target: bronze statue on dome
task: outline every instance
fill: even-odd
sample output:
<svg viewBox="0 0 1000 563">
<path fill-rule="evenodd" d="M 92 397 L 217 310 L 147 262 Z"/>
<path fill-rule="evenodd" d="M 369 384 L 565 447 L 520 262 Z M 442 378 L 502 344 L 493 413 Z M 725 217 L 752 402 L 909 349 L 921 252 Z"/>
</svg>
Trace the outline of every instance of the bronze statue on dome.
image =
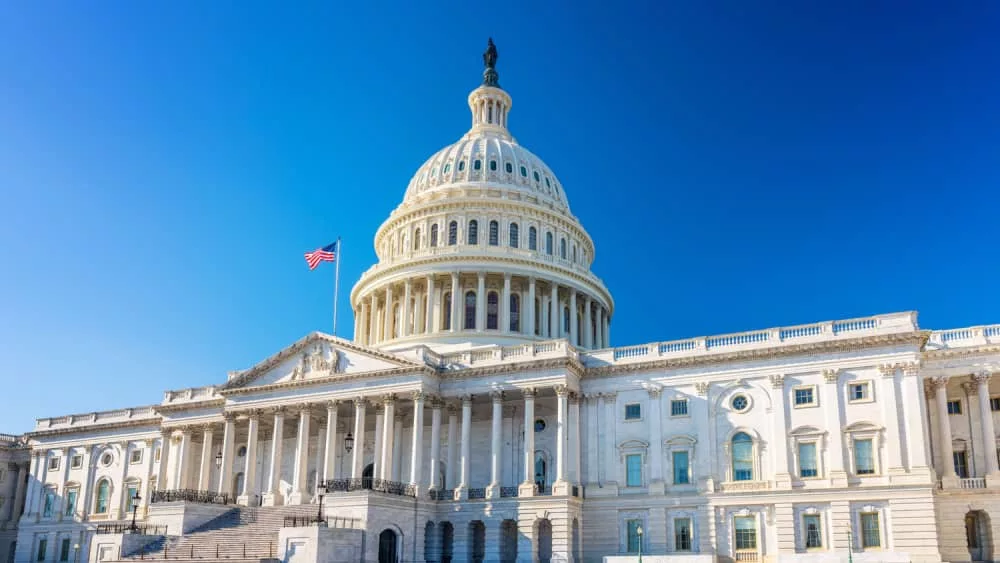
<svg viewBox="0 0 1000 563">
<path fill-rule="evenodd" d="M 483 55 L 483 60 L 485 68 L 483 75 L 484 78 L 483 83 L 484 86 L 499 87 L 498 78 L 498 74 L 495 68 L 496 62 L 498 57 L 497 50 L 491 38 L 489 38 L 487 48 Z"/>
</svg>

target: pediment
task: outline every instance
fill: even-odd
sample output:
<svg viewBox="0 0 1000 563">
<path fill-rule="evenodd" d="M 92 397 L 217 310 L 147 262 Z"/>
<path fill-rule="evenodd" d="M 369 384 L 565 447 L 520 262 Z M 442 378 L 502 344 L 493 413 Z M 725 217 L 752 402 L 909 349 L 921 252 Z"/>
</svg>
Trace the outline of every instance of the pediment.
<svg viewBox="0 0 1000 563">
<path fill-rule="evenodd" d="M 314 332 L 279 352 L 248 369 L 230 374 L 230 379 L 219 390 L 246 389 L 288 382 L 379 371 L 410 367 L 417 368 L 422 365 L 410 360 L 363 346 L 326 334 Z"/>
</svg>

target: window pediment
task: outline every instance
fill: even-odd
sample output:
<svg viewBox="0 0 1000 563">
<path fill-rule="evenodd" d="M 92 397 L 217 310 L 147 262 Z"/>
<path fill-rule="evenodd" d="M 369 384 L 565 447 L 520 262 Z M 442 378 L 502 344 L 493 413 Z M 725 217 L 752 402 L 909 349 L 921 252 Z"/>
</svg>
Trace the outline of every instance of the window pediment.
<svg viewBox="0 0 1000 563">
<path fill-rule="evenodd" d="M 664 445 L 673 448 L 691 448 L 696 444 L 697 440 L 694 436 L 685 434 L 681 435 L 677 435 L 669 437 L 664 441 Z"/>
<path fill-rule="evenodd" d="M 622 454 L 629 453 L 645 453 L 649 446 L 649 443 L 641 440 L 628 440 L 619 444 L 618 449 Z"/>
</svg>

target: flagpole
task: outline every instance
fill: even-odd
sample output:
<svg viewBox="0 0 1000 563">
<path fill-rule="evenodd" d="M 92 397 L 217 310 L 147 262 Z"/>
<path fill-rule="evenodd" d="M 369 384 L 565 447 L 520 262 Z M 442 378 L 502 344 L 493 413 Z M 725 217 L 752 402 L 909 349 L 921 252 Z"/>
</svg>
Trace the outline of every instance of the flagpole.
<svg viewBox="0 0 1000 563">
<path fill-rule="evenodd" d="M 337 336 L 337 316 L 339 296 L 339 275 L 340 265 L 342 258 L 342 247 L 341 238 L 338 236 L 336 248 L 335 263 L 335 285 L 333 309 L 333 335 Z"/>
</svg>

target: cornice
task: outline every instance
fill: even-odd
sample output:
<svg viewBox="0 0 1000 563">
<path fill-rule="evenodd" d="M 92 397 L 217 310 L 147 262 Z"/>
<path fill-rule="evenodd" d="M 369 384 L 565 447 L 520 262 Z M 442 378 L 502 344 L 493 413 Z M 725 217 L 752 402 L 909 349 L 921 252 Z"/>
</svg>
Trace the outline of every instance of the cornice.
<svg viewBox="0 0 1000 563">
<path fill-rule="evenodd" d="M 755 361 L 817 353 L 847 352 L 901 344 L 912 344 L 923 347 L 930 335 L 930 331 L 914 331 L 910 332 L 871 336 L 848 339 L 779 346 L 753 350 L 736 351 L 731 353 L 704 355 L 656 360 L 652 361 L 602 366 L 587 368 L 586 377 L 609 377 L 631 372 L 657 370 L 748 361 Z"/>
<path fill-rule="evenodd" d="M 159 427 L 162 421 L 161 417 L 152 417 L 143 419 L 122 421 L 74 427 L 69 427 L 34 431 L 24 434 L 29 438 L 37 438 L 96 431 L 153 425 Z"/>
<path fill-rule="evenodd" d="M 343 373 L 304 379 L 287 381 L 252 387 L 237 387 L 219 391 L 220 395 L 225 397 L 280 390 L 302 388 L 331 383 L 335 383 L 380 377 L 389 377 L 403 375 L 416 375 L 439 376 L 438 372 L 429 366 L 421 366 L 415 365 L 387 369 L 383 369 L 352 373 Z"/>
<path fill-rule="evenodd" d="M 485 366 L 444 371 L 439 374 L 444 379 L 460 379 L 473 378 L 517 372 L 523 372 L 529 370 L 562 369 L 567 370 L 582 379 L 587 369 L 578 360 L 568 357 L 554 358 L 542 359 L 526 362 L 517 362 L 503 363 Z"/>
<path fill-rule="evenodd" d="M 159 414 L 175 412 L 195 409 L 216 407 L 217 406 L 224 406 L 225 402 L 224 398 L 218 397 L 213 398 L 201 401 L 183 402 L 175 404 L 171 404 L 161 405 L 154 407 L 155 411 Z"/>
<path fill-rule="evenodd" d="M 931 350 L 924 350 L 922 353 L 922 359 L 931 361 L 957 358 L 980 355 L 1000 353 L 1000 345 L 992 344 L 957 348 L 950 348 Z"/>
</svg>

